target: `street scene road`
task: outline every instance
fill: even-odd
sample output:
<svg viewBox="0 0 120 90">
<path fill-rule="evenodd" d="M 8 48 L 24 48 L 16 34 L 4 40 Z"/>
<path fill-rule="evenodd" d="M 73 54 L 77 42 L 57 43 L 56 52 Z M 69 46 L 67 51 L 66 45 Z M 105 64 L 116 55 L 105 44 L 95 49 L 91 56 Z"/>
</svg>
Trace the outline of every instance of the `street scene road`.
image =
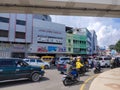
<svg viewBox="0 0 120 90">
<path fill-rule="evenodd" d="M 83 76 L 80 76 L 80 82 L 75 83 L 69 86 L 64 86 L 62 82 L 62 80 L 63 74 L 60 74 L 59 70 L 58 72 L 57 69 L 53 67 L 52 69 L 45 70 L 46 74 L 45 75 L 42 79 L 41 78 L 39 82 L 32 82 L 28 80 L 18 81 L 8 82 L 0 83 L 0 90 L 69 90 L 67 89 L 72 90 L 89 90 L 90 85 L 93 80 L 97 75 L 98 74 L 94 74 L 92 70 L 88 70 L 90 71 L 88 72 Z M 104 68 L 103 72 L 109 70 L 109 68 Z"/>
</svg>

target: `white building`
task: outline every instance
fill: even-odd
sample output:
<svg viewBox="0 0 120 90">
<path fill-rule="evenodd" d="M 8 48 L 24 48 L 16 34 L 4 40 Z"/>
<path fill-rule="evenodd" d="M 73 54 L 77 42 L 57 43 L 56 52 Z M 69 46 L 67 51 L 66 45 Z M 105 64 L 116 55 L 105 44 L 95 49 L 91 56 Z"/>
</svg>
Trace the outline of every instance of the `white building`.
<svg viewBox="0 0 120 90">
<path fill-rule="evenodd" d="M 65 25 L 54 23 L 48 21 L 44 21 L 39 19 L 34 18 L 33 21 L 34 22 L 33 25 L 33 41 L 30 47 L 29 53 L 37 55 L 46 54 L 44 55 L 50 54 L 54 55 L 57 54 L 57 55 L 65 52 L 66 50 L 66 38 Z"/>
<path fill-rule="evenodd" d="M 29 32 L 32 32 L 32 15 L 28 14 L 15 14 L 5 13 L 1 13 L 0 16 L 0 57 L 24 57 L 27 50 L 26 49 L 28 48 L 28 44 L 31 43 L 31 39 L 32 33 Z"/>
<path fill-rule="evenodd" d="M 62 53 L 66 51 L 66 41 L 65 25 L 54 23 L 51 22 L 51 20 L 50 16 L 46 15 L 41 15 L 23 14 L 17 14 L 5 13 L 1 13 L 0 16 L 0 57 L 24 57 L 30 54 L 47 54 L 54 53 L 54 54 L 58 53 Z"/>
</svg>

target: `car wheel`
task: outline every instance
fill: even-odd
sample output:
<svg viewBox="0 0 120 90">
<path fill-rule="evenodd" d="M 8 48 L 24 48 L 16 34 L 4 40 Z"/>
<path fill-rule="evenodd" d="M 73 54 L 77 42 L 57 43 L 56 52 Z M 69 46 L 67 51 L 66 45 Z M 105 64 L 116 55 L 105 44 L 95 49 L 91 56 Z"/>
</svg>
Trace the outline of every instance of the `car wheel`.
<svg viewBox="0 0 120 90">
<path fill-rule="evenodd" d="M 40 77 L 40 74 L 38 73 L 33 73 L 31 77 L 31 79 L 34 83 L 35 82 L 39 81 Z"/>
<path fill-rule="evenodd" d="M 105 64 L 105 68 L 109 67 L 107 66 L 109 65 Z"/>
<path fill-rule="evenodd" d="M 49 69 L 49 66 L 47 65 L 43 66 L 46 68 L 44 69 Z"/>
</svg>

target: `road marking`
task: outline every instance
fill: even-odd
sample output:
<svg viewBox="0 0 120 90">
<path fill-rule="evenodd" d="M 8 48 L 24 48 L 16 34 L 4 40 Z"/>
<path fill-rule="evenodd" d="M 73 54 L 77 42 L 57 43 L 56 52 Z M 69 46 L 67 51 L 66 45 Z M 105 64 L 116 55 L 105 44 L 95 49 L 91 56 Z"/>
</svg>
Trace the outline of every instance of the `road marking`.
<svg viewBox="0 0 120 90">
<path fill-rule="evenodd" d="M 86 84 L 92 79 L 98 76 L 97 74 L 95 75 L 90 77 L 86 80 L 85 81 L 80 88 L 80 90 L 84 90 Z"/>
</svg>

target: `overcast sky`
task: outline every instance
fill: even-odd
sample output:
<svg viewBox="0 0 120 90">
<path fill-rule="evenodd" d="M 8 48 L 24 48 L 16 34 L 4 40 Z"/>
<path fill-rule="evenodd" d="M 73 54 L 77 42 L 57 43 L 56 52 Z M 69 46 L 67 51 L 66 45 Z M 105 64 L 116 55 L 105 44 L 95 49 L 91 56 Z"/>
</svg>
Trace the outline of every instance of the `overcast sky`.
<svg viewBox="0 0 120 90">
<path fill-rule="evenodd" d="M 55 15 L 51 15 L 52 21 L 57 23 L 64 24 L 68 26 L 74 27 L 77 28 L 81 28 L 85 27 L 89 29 L 90 30 L 95 30 L 98 38 L 97 37 L 98 43 L 98 45 L 103 47 L 104 46 L 108 46 L 114 44 L 119 40 L 120 40 L 120 18 L 106 18 L 98 17 L 100 18 L 96 17 L 89 17 L 73 16 L 63 16 Z"/>
</svg>

